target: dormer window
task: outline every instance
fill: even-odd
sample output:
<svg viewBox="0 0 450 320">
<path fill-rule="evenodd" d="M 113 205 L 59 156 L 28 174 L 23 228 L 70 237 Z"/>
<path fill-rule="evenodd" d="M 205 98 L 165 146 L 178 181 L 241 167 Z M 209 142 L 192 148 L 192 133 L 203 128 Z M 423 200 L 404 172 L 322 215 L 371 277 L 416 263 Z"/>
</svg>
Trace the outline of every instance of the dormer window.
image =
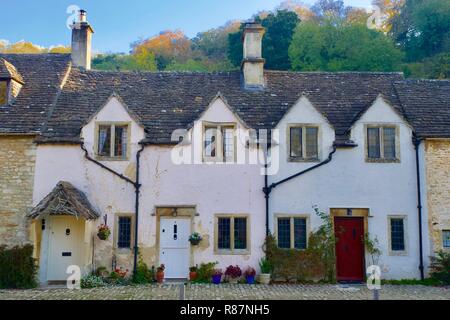
<svg viewBox="0 0 450 320">
<path fill-rule="evenodd" d="M 319 158 L 319 130 L 318 126 L 310 125 L 289 125 L 288 130 L 288 140 L 287 144 L 289 147 L 289 161 L 317 161 Z"/>
<path fill-rule="evenodd" d="M 368 162 L 398 162 L 399 160 L 398 131 L 398 127 L 393 125 L 370 125 L 366 127 L 366 136 L 367 134 L 366 143 L 366 158 Z"/>
<path fill-rule="evenodd" d="M 204 124 L 203 145 L 203 158 L 205 162 L 234 162 L 235 160 L 236 149 L 235 136 L 235 124 Z"/>
<path fill-rule="evenodd" d="M 0 79 L 0 106 L 5 105 L 7 105 L 9 102 L 9 95 L 8 82 L 6 81 L 1 81 Z"/>
<path fill-rule="evenodd" d="M 96 139 L 96 153 L 97 157 L 103 160 L 124 160 L 128 159 L 129 155 L 129 139 L 130 135 L 129 130 L 130 127 L 128 123 L 98 123 L 96 131 L 97 138 Z"/>
</svg>

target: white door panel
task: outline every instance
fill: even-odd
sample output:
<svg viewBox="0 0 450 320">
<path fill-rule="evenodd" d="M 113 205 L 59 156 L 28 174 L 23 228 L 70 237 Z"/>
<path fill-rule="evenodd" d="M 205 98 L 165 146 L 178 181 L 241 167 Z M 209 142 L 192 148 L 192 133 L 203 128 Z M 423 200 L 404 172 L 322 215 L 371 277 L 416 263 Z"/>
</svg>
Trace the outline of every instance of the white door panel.
<svg viewBox="0 0 450 320">
<path fill-rule="evenodd" d="M 165 265 L 166 268 L 165 273 L 165 278 L 187 278 L 189 271 L 190 243 L 188 241 L 190 233 L 191 219 L 169 218 L 162 217 L 160 221 L 160 263 Z"/>
</svg>

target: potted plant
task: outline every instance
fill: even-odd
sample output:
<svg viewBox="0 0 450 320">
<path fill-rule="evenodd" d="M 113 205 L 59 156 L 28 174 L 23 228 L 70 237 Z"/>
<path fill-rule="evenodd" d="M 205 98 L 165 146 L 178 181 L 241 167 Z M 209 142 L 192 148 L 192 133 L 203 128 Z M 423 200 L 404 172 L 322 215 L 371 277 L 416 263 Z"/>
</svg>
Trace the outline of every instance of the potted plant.
<svg viewBox="0 0 450 320">
<path fill-rule="evenodd" d="M 97 235 L 100 240 L 107 240 L 109 237 L 111 233 L 111 231 L 109 227 L 105 224 L 99 225 Z"/>
<path fill-rule="evenodd" d="M 212 282 L 215 284 L 220 284 L 223 273 L 221 269 L 214 269 L 214 271 L 212 275 Z"/>
<path fill-rule="evenodd" d="M 249 267 L 244 271 L 244 275 L 246 279 L 248 285 L 249 284 L 254 284 L 255 280 L 256 270 L 254 268 L 250 267 Z"/>
<path fill-rule="evenodd" d="M 165 266 L 166 265 L 162 264 L 157 268 L 156 275 L 156 279 L 158 283 L 163 283 L 164 279 L 164 274 Z"/>
<path fill-rule="evenodd" d="M 198 245 L 202 239 L 202 237 L 199 233 L 195 232 L 190 235 L 189 240 L 192 245 Z"/>
<path fill-rule="evenodd" d="M 269 284 L 271 279 L 272 266 L 270 262 L 267 258 L 262 258 L 259 263 L 260 269 L 261 269 L 261 273 L 259 276 L 259 282 L 262 284 Z"/>
<path fill-rule="evenodd" d="M 188 269 L 190 270 L 189 277 L 190 281 L 195 281 L 197 278 L 198 273 L 198 269 L 197 265 L 195 266 L 193 266 Z"/>
<path fill-rule="evenodd" d="M 229 266 L 228 266 L 225 272 L 225 275 L 230 283 L 237 283 L 239 279 L 242 275 L 242 271 L 240 267 L 236 265 L 237 266 L 233 266 L 231 265 Z"/>
</svg>

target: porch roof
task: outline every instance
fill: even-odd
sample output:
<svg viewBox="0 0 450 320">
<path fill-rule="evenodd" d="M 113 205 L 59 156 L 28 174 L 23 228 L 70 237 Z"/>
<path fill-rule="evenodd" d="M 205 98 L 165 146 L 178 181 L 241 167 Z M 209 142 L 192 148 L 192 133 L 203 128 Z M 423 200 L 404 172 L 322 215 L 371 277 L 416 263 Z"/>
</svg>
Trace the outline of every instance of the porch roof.
<svg viewBox="0 0 450 320">
<path fill-rule="evenodd" d="M 74 187 L 70 182 L 60 181 L 52 191 L 44 198 L 40 201 L 38 205 L 31 210 L 27 217 L 34 219 L 48 215 L 70 215 L 83 218 L 87 220 L 94 220 L 100 217 L 100 215 L 88 200 L 85 194 L 81 191 Z"/>
</svg>

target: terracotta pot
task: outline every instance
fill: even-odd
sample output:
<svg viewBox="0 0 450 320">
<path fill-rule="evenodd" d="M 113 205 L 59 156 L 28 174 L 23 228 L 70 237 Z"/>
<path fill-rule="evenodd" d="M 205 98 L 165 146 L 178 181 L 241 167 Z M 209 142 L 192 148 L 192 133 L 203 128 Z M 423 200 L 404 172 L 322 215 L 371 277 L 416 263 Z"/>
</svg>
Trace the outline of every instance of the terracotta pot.
<svg viewBox="0 0 450 320">
<path fill-rule="evenodd" d="M 192 271 L 189 273 L 189 277 L 190 281 L 193 281 L 197 279 L 197 273 L 196 271 Z"/>
<path fill-rule="evenodd" d="M 164 279 L 164 272 L 162 271 L 160 271 L 156 273 L 156 279 L 158 283 L 163 283 Z"/>
</svg>

